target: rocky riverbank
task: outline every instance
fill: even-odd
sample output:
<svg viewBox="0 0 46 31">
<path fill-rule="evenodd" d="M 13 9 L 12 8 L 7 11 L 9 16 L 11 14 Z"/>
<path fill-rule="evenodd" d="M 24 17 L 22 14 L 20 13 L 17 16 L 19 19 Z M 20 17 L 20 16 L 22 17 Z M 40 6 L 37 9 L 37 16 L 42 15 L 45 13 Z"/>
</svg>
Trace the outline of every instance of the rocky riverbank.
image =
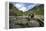
<svg viewBox="0 0 46 31">
<path fill-rule="evenodd" d="M 10 16 L 9 19 L 9 28 L 21 28 L 32 27 L 43 27 L 44 25 L 44 21 L 43 23 L 44 18 L 39 17 L 39 19 L 36 15 L 34 18 L 31 18 L 31 16 L 27 17 L 29 16 Z M 42 15 L 42 17 L 43 17 L 43 16 Z"/>
</svg>

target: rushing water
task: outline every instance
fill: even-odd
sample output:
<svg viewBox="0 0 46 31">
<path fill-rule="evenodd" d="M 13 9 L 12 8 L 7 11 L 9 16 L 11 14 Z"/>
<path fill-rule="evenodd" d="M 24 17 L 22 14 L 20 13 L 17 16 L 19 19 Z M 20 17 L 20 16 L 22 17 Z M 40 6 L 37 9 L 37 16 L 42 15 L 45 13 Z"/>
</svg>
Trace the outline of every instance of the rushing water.
<svg viewBox="0 0 46 31">
<path fill-rule="evenodd" d="M 37 27 L 44 26 L 44 24 L 39 20 L 35 18 L 32 19 L 30 15 L 29 17 L 27 16 L 10 16 L 9 19 L 9 28 L 20 28 L 31 27 Z M 43 21 L 43 20 L 42 19 L 42 21 Z M 40 22 L 39 23 L 39 21 L 40 21 Z"/>
</svg>

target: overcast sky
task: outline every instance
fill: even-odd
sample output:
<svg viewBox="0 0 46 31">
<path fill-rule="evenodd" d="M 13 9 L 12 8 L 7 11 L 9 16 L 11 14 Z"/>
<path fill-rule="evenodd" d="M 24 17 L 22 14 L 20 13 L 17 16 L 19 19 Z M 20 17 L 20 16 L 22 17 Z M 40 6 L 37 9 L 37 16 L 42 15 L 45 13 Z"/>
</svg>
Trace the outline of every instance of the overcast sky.
<svg viewBox="0 0 46 31">
<path fill-rule="evenodd" d="M 28 10 L 33 8 L 35 6 L 39 4 L 27 3 L 14 3 L 14 6 L 19 10 L 24 11 L 22 12 L 28 11 Z"/>
</svg>

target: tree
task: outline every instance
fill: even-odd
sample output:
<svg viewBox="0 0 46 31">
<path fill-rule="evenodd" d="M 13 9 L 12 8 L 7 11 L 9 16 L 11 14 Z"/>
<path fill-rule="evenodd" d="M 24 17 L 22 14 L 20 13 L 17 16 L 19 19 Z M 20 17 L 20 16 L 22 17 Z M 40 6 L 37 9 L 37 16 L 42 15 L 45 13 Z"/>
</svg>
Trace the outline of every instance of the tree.
<svg viewBox="0 0 46 31">
<path fill-rule="evenodd" d="M 9 3 L 9 9 L 12 9 L 13 5 L 12 3 Z"/>
</svg>

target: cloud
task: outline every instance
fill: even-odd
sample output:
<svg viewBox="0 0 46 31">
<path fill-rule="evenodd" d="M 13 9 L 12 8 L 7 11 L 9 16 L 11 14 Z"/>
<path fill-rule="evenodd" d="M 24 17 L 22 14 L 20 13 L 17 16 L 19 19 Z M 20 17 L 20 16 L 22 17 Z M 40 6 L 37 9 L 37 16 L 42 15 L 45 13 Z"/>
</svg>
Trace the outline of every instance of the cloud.
<svg viewBox="0 0 46 31">
<path fill-rule="evenodd" d="M 23 7 L 23 4 L 15 4 L 13 5 L 17 8 L 19 8 Z"/>
<path fill-rule="evenodd" d="M 25 3 L 17 3 L 13 5 L 17 8 L 18 8 L 18 10 L 24 11 L 28 11 L 28 10 L 33 8 L 33 7 L 37 5 L 37 4 Z"/>
<path fill-rule="evenodd" d="M 22 12 L 27 11 L 27 8 L 25 7 L 23 7 L 18 10 L 20 10 L 24 11 Z"/>
</svg>

